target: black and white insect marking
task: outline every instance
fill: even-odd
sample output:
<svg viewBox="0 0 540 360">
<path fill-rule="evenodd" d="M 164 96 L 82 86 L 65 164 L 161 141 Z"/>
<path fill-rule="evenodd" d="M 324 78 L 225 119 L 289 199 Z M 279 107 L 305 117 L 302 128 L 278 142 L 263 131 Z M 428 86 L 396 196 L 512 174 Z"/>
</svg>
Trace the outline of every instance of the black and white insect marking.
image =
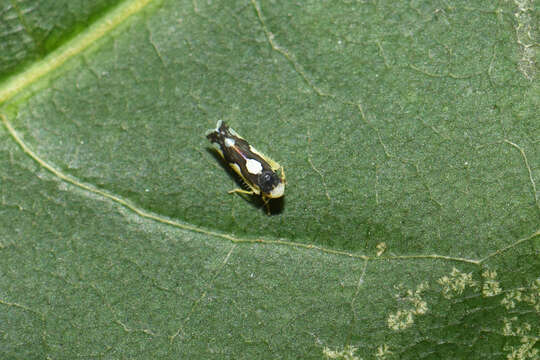
<svg viewBox="0 0 540 360">
<path fill-rule="evenodd" d="M 206 136 L 213 144 L 220 155 L 228 164 L 242 179 L 250 190 L 238 189 L 233 189 L 228 193 L 240 193 L 252 195 L 260 195 L 265 203 L 272 198 L 279 198 L 284 195 L 285 185 L 285 175 L 283 169 L 279 164 L 255 149 L 244 139 L 228 126 L 221 119 L 217 123 L 216 128 L 207 132 Z"/>
</svg>

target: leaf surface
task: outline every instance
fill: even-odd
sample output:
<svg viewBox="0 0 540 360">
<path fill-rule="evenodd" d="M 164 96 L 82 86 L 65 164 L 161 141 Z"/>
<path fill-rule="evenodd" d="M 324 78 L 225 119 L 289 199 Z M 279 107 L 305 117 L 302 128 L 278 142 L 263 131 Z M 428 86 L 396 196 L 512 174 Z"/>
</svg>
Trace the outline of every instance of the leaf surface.
<svg viewBox="0 0 540 360">
<path fill-rule="evenodd" d="M 539 87 L 537 68 L 538 11 L 531 2 L 331 2 L 309 1 L 299 3 L 260 1 L 175 2 L 167 0 L 52 4 L 1 1 L 0 49 L 7 49 L 0 59 L 0 153 L 0 275 L 0 353 L 6 358 L 269 358 L 417 359 L 422 358 L 535 358 L 539 348 L 539 321 L 540 158 Z M 256 147 L 283 165 L 287 175 L 286 196 L 269 217 L 259 201 L 226 193 L 240 184 L 212 152 L 204 135 L 221 118 Z"/>
</svg>

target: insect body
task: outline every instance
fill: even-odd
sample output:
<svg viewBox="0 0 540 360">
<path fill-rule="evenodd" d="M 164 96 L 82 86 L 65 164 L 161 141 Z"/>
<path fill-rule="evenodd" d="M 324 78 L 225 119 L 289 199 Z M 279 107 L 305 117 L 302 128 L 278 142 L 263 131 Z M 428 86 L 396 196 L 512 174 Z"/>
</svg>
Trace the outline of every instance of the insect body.
<svg viewBox="0 0 540 360">
<path fill-rule="evenodd" d="M 241 137 L 232 129 L 227 126 L 223 121 L 219 120 L 214 130 L 210 130 L 207 134 L 207 138 L 212 142 L 221 156 L 236 173 L 240 176 L 250 190 L 236 189 L 229 191 L 229 193 L 242 193 L 252 195 L 261 195 L 265 203 L 272 198 L 279 198 L 284 195 L 285 183 L 285 175 L 282 167 L 277 163 L 252 147 L 246 140 Z"/>
</svg>

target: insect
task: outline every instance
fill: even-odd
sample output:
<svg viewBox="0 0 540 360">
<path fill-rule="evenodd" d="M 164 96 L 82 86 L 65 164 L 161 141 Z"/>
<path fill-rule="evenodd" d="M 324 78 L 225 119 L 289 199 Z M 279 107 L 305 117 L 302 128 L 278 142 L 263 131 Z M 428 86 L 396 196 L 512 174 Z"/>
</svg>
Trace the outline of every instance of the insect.
<svg viewBox="0 0 540 360">
<path fill-rule="evenodd" d="M 206 133 L 207 138 L 211 141 L 220 155 L 228 164 L 242 179 L 249 190 L 246 190 L 238 188 L 228 192 L 252 195 L 260 195 L 266 206 L 271 198 L 279 198 L 284 195 L 285 185 L 285 174 L 283 168 L 276 162 L 255 149 L 251 145 L 224 122 L 220 120 L 216 124 L 216 129 L 210 130 Z"/>
</svg>

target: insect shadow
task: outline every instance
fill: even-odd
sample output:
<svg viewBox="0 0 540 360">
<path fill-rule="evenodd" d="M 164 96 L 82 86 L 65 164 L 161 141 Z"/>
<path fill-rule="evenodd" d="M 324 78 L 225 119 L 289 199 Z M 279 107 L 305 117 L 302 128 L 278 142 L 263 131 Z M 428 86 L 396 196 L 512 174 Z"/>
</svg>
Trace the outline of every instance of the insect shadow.
<svg viewBox="0 0 540 360">
<path fill-rule="evenodd" d="M 265 204 L 265 202 L 260 195 L 248 195 L 228 194 L 231 195 L 240 196 L 248 203 L 257 208 L 267 212 L 268 215 L 278 215 L 282 213 L 284 209 L 285 201 L 284 196 L 279 198 L 269 199 Z M 213 148 L 209 147 L 205 150 L 212 155 L 228 175 L 235 181 L 239 188 L 250 190 L 241 177 L 237 174 L 234 171 L 220 155 Z"/>
</svg>

